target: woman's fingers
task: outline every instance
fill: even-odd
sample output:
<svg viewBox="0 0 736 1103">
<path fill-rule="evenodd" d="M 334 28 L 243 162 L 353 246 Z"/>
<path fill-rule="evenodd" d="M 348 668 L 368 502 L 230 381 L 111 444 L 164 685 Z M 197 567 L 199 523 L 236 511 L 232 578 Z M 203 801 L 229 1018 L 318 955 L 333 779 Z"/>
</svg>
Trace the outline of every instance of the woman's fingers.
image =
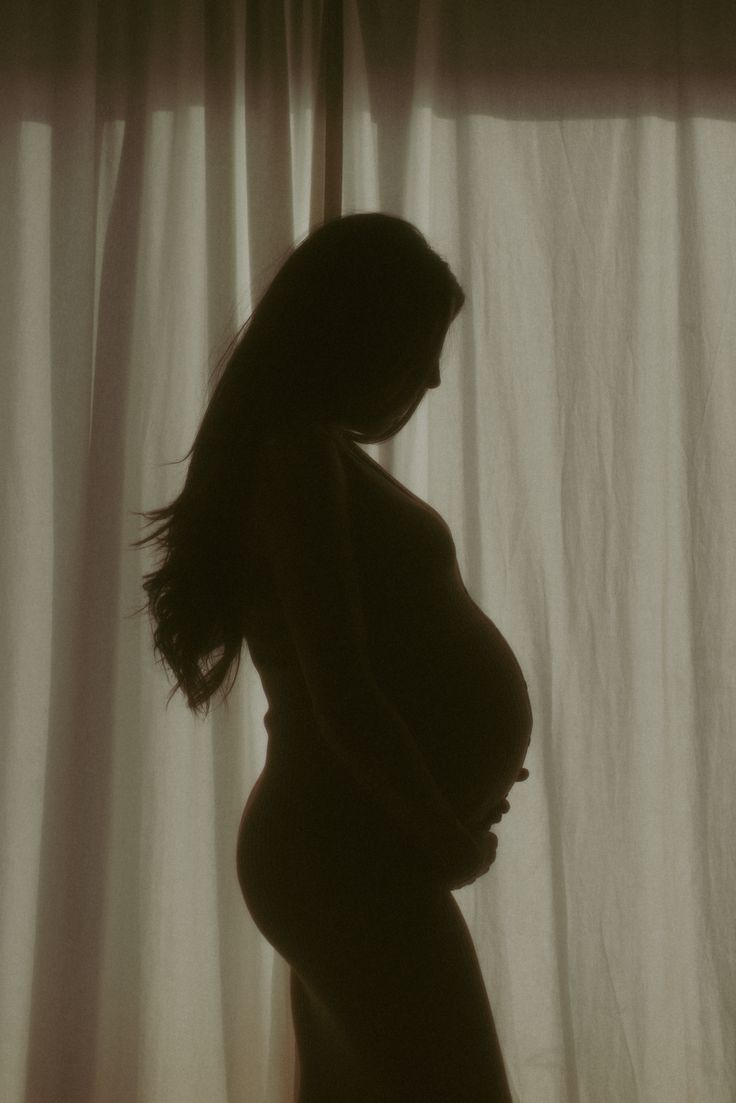
<svg viewBox="0 0 736 1103">
<path fill-rule="evenodd" d="M 505 798 L 501 803 L 493 808 L 490 814 L 489 824 L 495 824 L 500 823 L 502 816 L 510 810 L 510 802 Z"/>
<path fill-rule="evenodd" d="M 522 768 L 518 776 L 517 780 L 522 781 L 526 780 L 529 776 L 529 770 L 525 768 Z"/>
</svg>

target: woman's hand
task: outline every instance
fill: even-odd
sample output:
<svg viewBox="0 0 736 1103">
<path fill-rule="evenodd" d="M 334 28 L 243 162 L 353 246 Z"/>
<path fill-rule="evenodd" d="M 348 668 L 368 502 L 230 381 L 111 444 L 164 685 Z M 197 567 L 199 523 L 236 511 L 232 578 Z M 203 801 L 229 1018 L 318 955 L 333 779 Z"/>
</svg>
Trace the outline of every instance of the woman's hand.
<svg viewBox="0 0 736 1103">
<path fill-rule="evenodd" d="M 491 817 L 488 821 L 489 825 L 499 823 L 503 815 L 507 813 L 510 809 L 510 802 L 505 798 L 500 804 L 494 807 L 491 811 Z M 517 776 L 517 781 L 523 781 L 527 780 L 529 776 L 529 769 L 523 768 Z"/>
<path fill-rule="evenodd" d="M 499 823 L 503 815 L 510 811 L 509 800 L 505 799 L 486 814 L 482 822 L 474 824 L 464 824 L 463 834 L 471 839 L 473 844 L 472 848 L 464 847 L 462 857 L 453 861 L 452 873 L 445 880 L 453 890 L 469 885 L 486 873 L 495 860 L 499 837 L 489 830 L 491 825 Z M 525 768 L 521 768 L 516 781 L 526 781 L 530 772 Z"/>
<path fill-rule="evenodd" d="M 486 831 L 475 832 L 474 839 L 476 846 L 476 852 L 473 858 L 458 869 L 450 879 L 449 886 L 453 891 L 471 884 L 486 873 L 495 860 L 498 843 L 498 838 L 494 833 Z"/>
<path fill-rule="evenodd" d="M 487 829 L 494 824 L 500 823 L 503 815 L 509 812 L 511 805 L 507 798 L 486 812 L 484 816 L 478 820 L 474 824 L 470 824 L 470 830 Z M 517 781 L 524 781 L 528 779 L 529 775 L 529 771 L 523 768 L 518 775 Z"/>
<path fill-rule="evenodd" d="M 493 808 L 489 813 L 486 822 L 490 828 L 490 825 L 500 823 L 503 815 L 507 813 L 510 809 L 510 802 L 506 799 Z"/>
<path fill-rule="evenodd" d="M 468 863 L 460 869 L 450 887 L 455 889 L 467 886 L 486 873 L 495 860 L 498 843 L 498 839 L 496 835 L 488 830 L 491 825 L 499 823 L 504 815 L 510 810 L 510 802 L 506 798 L 489 812 L 480 828 L 467 827 L 476 843 L 477 853 L 475 864 Z M 517 777 L 517 781 L 526 781 L 530 775 L 528 769 L 522 768 Z"/>
</svg>

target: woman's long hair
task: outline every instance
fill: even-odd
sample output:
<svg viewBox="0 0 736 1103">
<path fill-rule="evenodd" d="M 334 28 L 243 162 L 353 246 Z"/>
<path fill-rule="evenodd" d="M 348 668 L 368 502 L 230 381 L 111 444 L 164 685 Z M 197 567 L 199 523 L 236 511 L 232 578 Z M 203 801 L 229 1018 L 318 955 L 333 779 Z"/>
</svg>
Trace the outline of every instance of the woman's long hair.
<svg viewBox="0 0 736 1103">
<path fill-rule="evenodd" d="M 422 397 L 421 383 L 428 370 L 428 357 L 463 304 L 464 294 L 450 269 L 411 223 L 380 212 L 339 216 L 315 229 L 290 253 L 243 328 L 212 395 L 189 453 L 191 460 L 182 492 L 167 506 L 135 515 L 148 518 L 146 526 L 159 522 L 155 530 L 131 546 L 155 543 L 164 554 L 159 566 L 142 579 L 149 600 L 132 615 L 148 610 L 153 623 L 154 649 L 178 679 L 166 702 L 181 688 L 192 711 L 206 716 L 210 698 L 223 683 L 234 661 L 238 663 L 224 697 L 229 695 L 239 670 L 247 581 L 237 525 L 242 518 L 251 455 L 266 427 L 293 416 L 346 417 L 360 407 L 360 399 L 386 393 L 398 383 L 416 383 L 420 388 L 415 402 L 381 435 L 371 436 L 352 429 L 347 435 L 362 443 L 377 443 L 395 434 L 408 421 Z"/>
</svg>

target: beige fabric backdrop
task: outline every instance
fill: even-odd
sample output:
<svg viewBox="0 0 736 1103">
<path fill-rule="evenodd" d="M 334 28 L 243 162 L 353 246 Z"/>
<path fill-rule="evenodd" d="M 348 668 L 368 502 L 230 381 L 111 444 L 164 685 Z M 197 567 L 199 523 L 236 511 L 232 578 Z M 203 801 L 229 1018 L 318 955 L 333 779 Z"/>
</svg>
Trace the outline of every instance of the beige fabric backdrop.
<svg viewBox="0 0 736 1103">
<path fill-rule="evenodd" d="M 129 546 L 141 533 L 132 511 L 162 505 L 176 493 L 215 362 L 293 242 L 328 213 L 381 209 L 413 220 L 456 270 L 469 298 L 446 347 L 442 381 L 396 440 L 368 450 L 449 520 L 467 587 L 512 643 L 528 680 L 535 714 L 528 782 L 514 790 L 490 875 L 457 894 L 477 946 L 516 1100 L 532 1103 L 729 1103 L 736 1097 L 734 800 L 736 457 L 736 207 L 736 43 L 731 5 L 688 0 L 676 5 L 557 5 L 417 2 L 120 2 L 5 4 L 0 91 L 0 298 L 3 485 L 1 735 L 0 1096 L 6 1103 L 282 1103 L 291 1099 L 294 1056 L 285 964 L 262 939 L 241 901 L 233 859 L 240 811 L 265 760 L 264 695 L 247 660 L 228 704 L 196 722 L 154 663 L 147 619 L 126 617 L 142 602 L 141 574 L 154 560 Z"/>
</svg>

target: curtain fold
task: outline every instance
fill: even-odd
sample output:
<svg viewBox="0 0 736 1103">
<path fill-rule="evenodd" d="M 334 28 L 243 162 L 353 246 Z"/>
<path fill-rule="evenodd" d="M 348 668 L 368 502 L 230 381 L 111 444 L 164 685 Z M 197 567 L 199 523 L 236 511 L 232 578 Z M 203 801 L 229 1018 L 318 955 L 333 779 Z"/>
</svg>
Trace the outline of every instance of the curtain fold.
<svg viewBox="0 0 736 1103">
<path fill-rule="evenodd" d="M 152 555 L 129 547 L 142 533 L 133 511 L 161 506 L 177 494 L 220 357 L 294 243 L 327 216 L 381 209 L 412 220 L 456 271 L 468 297 L 443 353 L 442 380 L 397 439 L 367 449 L 448 519 L 466 587 L 510 641 L 526 674 L 535 715 L 527 783 L 514 790 L 489 876 L 457 894 L 478 950 L 515 1098 L 530 1103 L 730 1103 L 736 1093 L 733 993 L 736 989 L 734 755 L 736 391 L 736 210 L 733 206 L 736 30 L 728 3 L 683 0 L 677 5 L 490 5 L 446 2 L 125 0 L 120 3 L 7 3 L 0 41 L 0 315 L 3 392 L 0 415 L 4 508 L 0 771 L 0 1098 L 9 1103 L 276 1103 L 292 1099 L 294 1055 L 286 965 L 263 940 L 246 911 L 235 875 L 235 837 L 242 807 L 265 761 L 264 694 L 246 654 L 230 701 L 196 722 L 154 661 L 147 619 L 132 617 Z"/>
</svg>

